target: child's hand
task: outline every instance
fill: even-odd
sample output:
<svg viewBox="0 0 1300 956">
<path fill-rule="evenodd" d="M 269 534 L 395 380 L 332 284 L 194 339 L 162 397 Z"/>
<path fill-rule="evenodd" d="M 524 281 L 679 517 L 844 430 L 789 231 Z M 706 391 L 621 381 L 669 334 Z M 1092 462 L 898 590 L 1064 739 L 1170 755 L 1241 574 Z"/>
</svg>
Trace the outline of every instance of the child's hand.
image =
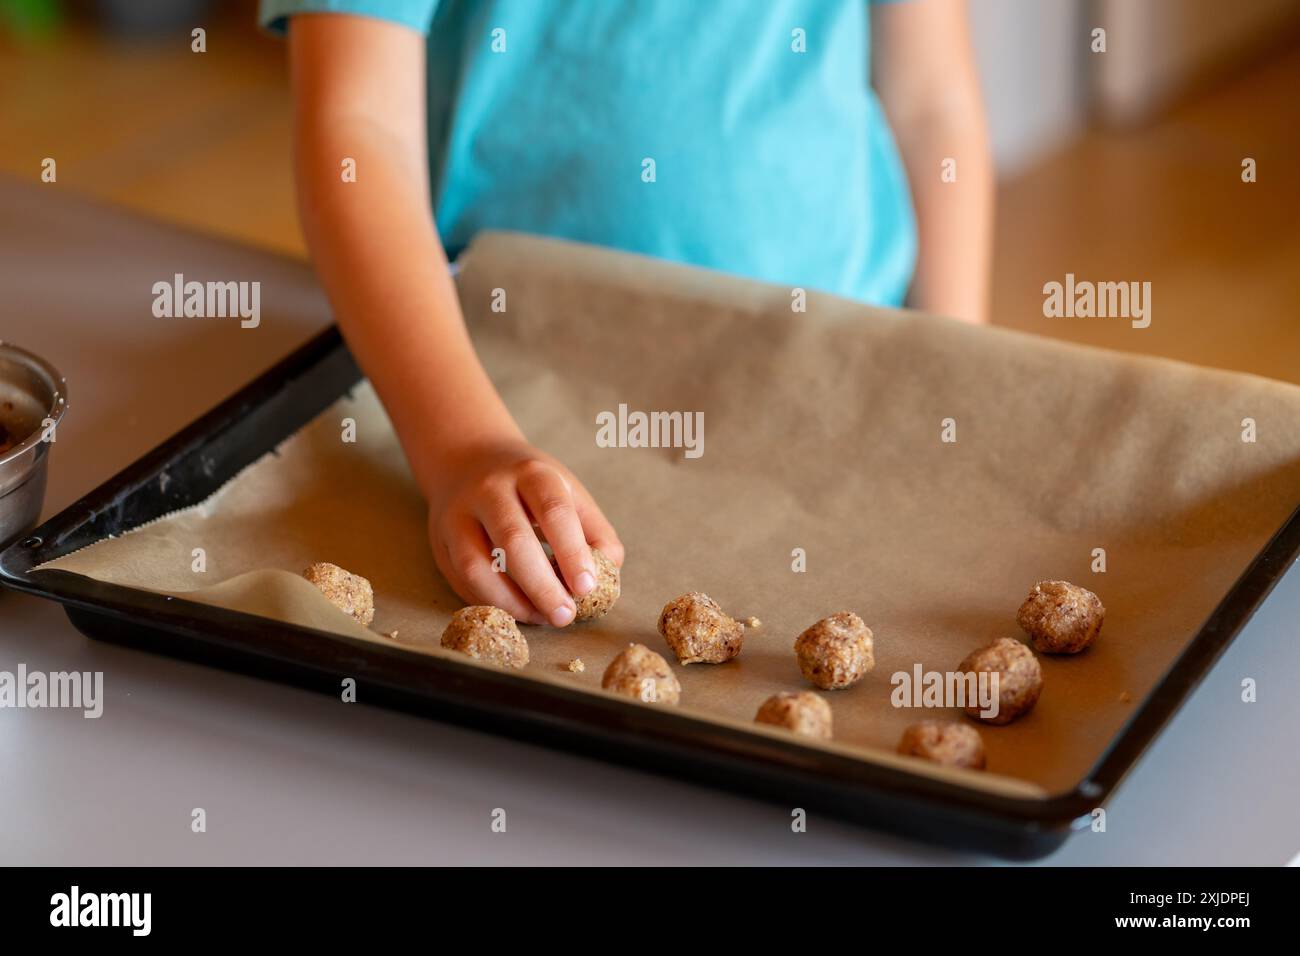
<svg viewBox="0 0 1300 956">
<path fill-rule="evenodd" d="M 564 627 L 574 619 L 575 605 L 570 593 L 584 595 L 595 586 L 595 569 L 589 547 L 597 547 L 618 566 L 624 561 L 624 550 L 614 530 L 583 485 L 559 462 L 527 444 L 476 451 L 458 459 L 455 466 L 442 472 L 435 487 L 427 490 L 429 502 L 429 536 L 437 566 L 457 593 L 469 603 L 499 606 L 520 621 Z M 551 546 L 568 587 L 556 577 L 533 525 Z M 504 549 L 504 573 L 494 568 L 493 549 Z"/>
</svg>

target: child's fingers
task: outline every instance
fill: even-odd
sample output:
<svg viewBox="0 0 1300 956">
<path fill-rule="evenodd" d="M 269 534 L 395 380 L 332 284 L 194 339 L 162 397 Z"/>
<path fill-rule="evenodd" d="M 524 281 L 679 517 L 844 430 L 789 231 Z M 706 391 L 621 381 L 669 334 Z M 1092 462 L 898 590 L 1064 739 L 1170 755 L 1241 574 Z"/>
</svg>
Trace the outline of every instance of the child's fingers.
<svg viewBox="0 0 1300 956">
<path fill-rule="evenodd" d="M 540 464 L 520 477 L 518 485 L 520 494 L 551 548 L 571 592 L 580 596 L 589 593 L 596 585 L 594 564 L 569 486 L 557 470 L 546 465 Z"/>
<path fill-rule="evenodd" d="M 511 486 L 510 491 L 483 503 L 477 515 L 493 544 L 506 551 L 507 572 L 525 595 L 554 627 L 563 627 L 572 622 L 576 613 L 575 603 L 554 572 L 519 498 L 515 487 Z"/>
<path fill-rule="evenodd" d="M 539 625 L 547 623 L 545 616 L 538 611 L 506 573 L 494 570 L 491 553 L 492 546 L 487 534 L 477 519 L 467 514 L 449 520 L 442 534 L 437 537 L 435 556 L 444 575 L 460 597 L 470 603 L 499 607 L 519 621 Z"/>
<path fill-rule="evenodd" d="M 614 528 L 591 496 L 580 483 L 574 482 L 572 491 L 575 504 L 585 535 L 586 541 L 593 547 L 598 549 L 617 566 L 621 567 L 625 557 L 624 548 Z"/>
</svg>

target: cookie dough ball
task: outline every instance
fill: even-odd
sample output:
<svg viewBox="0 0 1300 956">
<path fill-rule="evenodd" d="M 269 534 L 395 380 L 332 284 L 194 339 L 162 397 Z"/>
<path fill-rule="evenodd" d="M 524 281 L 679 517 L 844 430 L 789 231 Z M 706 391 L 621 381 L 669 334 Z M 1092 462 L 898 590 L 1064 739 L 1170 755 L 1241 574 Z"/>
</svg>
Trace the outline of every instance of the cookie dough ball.
<svg viewBox="0 0 1300 956">
<path fill-rule="evenodd" d="M 796 733 L 828 741 L 832 736 L 832 711 L 826 700 L 816 693 L 805 691 L 796 693 L 788 692 L 779 693 L 769 698 L 760 706 L 755 717 L 756 722 L 786 728 Z"/>
<path fill-rule="evenodd" d="M 741 652 L 744 635 L 744 626 L 726 614 L 715 601 L 703 593 L 690 592 L 670 602 L 662 609 L 658 622 L 658 629 L 681 664 L 704 663 L 721 663 L 736 657 Z"/>
<path fill-rule="evenodd" d="M 602 688 L 649 703 L 675 705 L 680 701 L 681 687 L 669 664 L 663 657 L 641 644 L 631 644 L 610 663 L 602 678 Z"/>
<path fill-rule="evenodd" d="M 851 612 L 841 612 L 817 622 L 797 637 L 794 647 L 800 671 L 809 682 L 822 689 L 844 689 L 860 680 L 875 667 L 873 652 L 873 634 L 860 617 Z"/>
<path fill-rule="evenodd" d="M 991 644 L 973 651 L 960 664 L 958 670 L 962 673 L 998 673 L 998 714 L 988 717 L 981 717 L 982 708 L 978 700 L 968 702 L 964 712 L 974 719 L 996 725 L 1004 725 L 1029 712 L 1034 706 L 1041 692 L 1043 681 L 1040 664 L 1031 649 L 1019 641 L 1011 638 L 1000 638 Z"/>
<path fill-rule="evenodd" d="M 467 606 L 454 613 L 441 638 L 441 647 L 464 653 L 472 658 L 504 667 L 522 668 L 529 662 L 529 648 L 513 617 L 504 610 L 491 606 Z"/>
<path fill-rule="evenodd" d="M 1029 636 L 1035 649 L 1041 653 L 1058 654 L 1075 654 L 1087 649 L 1096 638 L 1103 624 L 1105 609 L 1097 595 L 1086 589 L 1064 581 L 1044 581 L 1035 585 L 1018 611 L 1017 622 Z"/>
<path fill-rule="evenodd" d="M 585 621 L 599 618 L 608 612 L 619 598 L 621 593 L 620 574 L 618 567 L 598 550 L 593 548 L 591 552 L 595 566 L 596 584 L 592 591 L 581 597 L 574 595 L 576 610 L 575 621 Z M 564 579 L 556 559 L 552 556 L 551 563 L 556 574 L 563 583 Z"/>
<path fill-rule="evenodd" d="M 332 604 L 352 617 L 365 627 L 372 623 L 374 615 L 373 587 L 366 578 L 351 573 L 333 564 L 321 562 L 312 564 L 301 575 L 323 593 Z"/>
<path fill-rule="evenodd" d="M 898 753 L 922 758 L 944 766 L 957 767 L 981 770 L 985 768 L 986 758 L 982 739 L 978 731 L 969 725 L 953 721 L 925 721 L 910 726 L 904 731 L 897 748 Z"/>
</svg>

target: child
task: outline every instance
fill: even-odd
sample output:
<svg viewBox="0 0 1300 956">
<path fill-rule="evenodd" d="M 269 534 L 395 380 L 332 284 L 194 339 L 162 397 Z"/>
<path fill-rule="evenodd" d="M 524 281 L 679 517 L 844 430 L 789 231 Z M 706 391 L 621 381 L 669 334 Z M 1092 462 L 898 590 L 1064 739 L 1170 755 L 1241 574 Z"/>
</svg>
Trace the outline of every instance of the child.
<svg viewBox="0 0 1300 956">
<path fill-rule="evenodd" d="M 563 464 L 528 443 L 488 380 L 469 339 L 446 264 L 480 229 L 505 228 L 575 239 L 894 306 L 903 304 L 979 322 L 984 316 L 990 241 L 991 173 L 962 0 L 928 0 L 870 5 L 864 0 L 262 0 L 262 23 L 288 34 L 294 114 L 294 154 L 301 221 L 312 256 L 347 342 L 387 409 L 429 508 L 429 537 L 438 568 L 466 602 L 499 606 L 521 621 L 566 626 L 574 617 L 574 599 L 594 587 L 592 546 L 621 566 L 625 552 L 613 527 L 581 483 Z M 556 553 L 564 582 L 552 572 L 534 525 Z M 504 548 L 508 575 L 493 572 L 491 551 Z"/>
</svg>

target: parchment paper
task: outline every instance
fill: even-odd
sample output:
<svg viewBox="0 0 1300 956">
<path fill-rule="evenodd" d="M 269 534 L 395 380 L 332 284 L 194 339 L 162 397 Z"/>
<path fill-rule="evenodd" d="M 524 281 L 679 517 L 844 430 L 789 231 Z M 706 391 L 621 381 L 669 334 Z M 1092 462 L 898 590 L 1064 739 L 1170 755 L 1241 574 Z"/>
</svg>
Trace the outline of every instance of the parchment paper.
<svg viewBox="0 0 1300 956">
<path fill-rule="evenodd" d="M 1006 727 L 982 727 L 991 773 L 957 772 L 964 781 L 1036 794 L 1064 791 L 1080 780 L 1239 574 L 1300 500 L 1300 388 L 1254 377 L 1060 344 L 1045 339 L 876 308 L 809 292 L 806 313 L 792 312 L 790 290 L 579 245 L 507 234 L 484 234 L 468 251 L 458 287 L 477 347 L 499 390 L 531 439 L 573 467 L 604 507 L 628 549 L 622 600 L 605 620 L 562 630 L 527 628 L 533 661 L 523 674 L 597 690 L 605 665 L 631 640 L 671 656 L 655 629 L 660 606 L 686 590 L 704 590 L 734 615 L 760 617 L 737 662 L 679 667 L 684 709 L 702 718 L 747 723 L 768 694 L 804 688 L 791 651 L 796 633 L 821 617 L 847 608 L 860 614 L 875 631 L 877 668 L 853 689 L 830 693 L 838 748 L 885 763 L 907 723 L 958 712 L 893 708 L 889 700 L 895 671 L 953 670 L 968 651 L 999 636 L 1021 636 L 1013 618 L 1033 581 L 1064 578 L 1096 590 L 1108 611 L 1095 648 L 1075 658 L 1042 657 L 1046 690 L 1032 714 Z M 47 564 L 123 585 L 154 589 L 348 634 L 437 654 L 440 631 L 460 602 L 442 581 L 427 550 L 424 509 L 385 416 L 369 386 L 364 384 L 202 504 Z M 691 461 L 680 448 L 600 448 L 596 444 L 597 414 L 630 410 L 704 412 L 704 455 Z M 319 559 L 368 576 L 378 593 L 374 629 L 366 632 L 294 574 Z M 342 442 L 342 419 L 356 420 L 356 443 Z M 573 656 L 586 661 L 583 675 L 559 669 Z M 206 572 L 191 570 L 196 546 L 206 551 Z M 506 291 L 506 312 L 490 310 L 496 288 Z M 956 422 L 956 443 L 940 441 L 947 418 Z M 806 552 L 806 572 L 791 571 L 795 548 Z M 1105 548 L 1106 572 L 1091 570 L 1096 548 Z M 1245 417 L 1256 422 L 1256 441 L 1242 441 Z"/>
</svg>

